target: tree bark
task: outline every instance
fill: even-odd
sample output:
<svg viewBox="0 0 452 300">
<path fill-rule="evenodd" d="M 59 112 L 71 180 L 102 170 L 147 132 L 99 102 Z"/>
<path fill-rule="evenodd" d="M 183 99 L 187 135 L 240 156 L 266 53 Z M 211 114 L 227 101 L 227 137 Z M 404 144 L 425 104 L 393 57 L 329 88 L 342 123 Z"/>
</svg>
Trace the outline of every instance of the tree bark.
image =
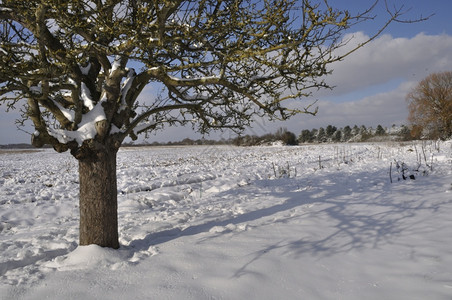
<svg viewBox="0 0 452 300">
<path fill-rule="evenodd" d="M 117 206 L 116 157 L 117 153 L 117 149 L 110 149 L 97 153 L 87 159 L 79 160 L 80 196 L 80 245 L 86 245 L 95 244 L 104 247 L 119 248 L 118 233 Z"/>
</svg>

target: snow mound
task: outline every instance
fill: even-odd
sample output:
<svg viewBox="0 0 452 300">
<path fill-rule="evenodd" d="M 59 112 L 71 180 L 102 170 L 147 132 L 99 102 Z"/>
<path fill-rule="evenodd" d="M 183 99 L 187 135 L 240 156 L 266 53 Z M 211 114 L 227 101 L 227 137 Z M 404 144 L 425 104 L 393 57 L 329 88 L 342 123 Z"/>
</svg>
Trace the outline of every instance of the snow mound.
<svg viewBox="0 0 452 300">
<path fill-rule="evenodd" d="M 128 248 L 124 248 L 117 250 L 102 247 L 95 245 L 89 245 L 87 246 L 79 246 L 73 251 L 67 255 L 58 257 L 44 265 L 45 267 L 61 271 L 84 270 L 99 268 L 105 268 L 115 270 L 134 264 L 147 257 L 158 254 L 157 248 L 152 246 L 144 250 L 134 251 L 134 249 Z"/>
<path fill-rule="evenodd" d="M 118 265 L 123 264 L 124 258 L 121 253 L 122 252 L 107 248 L 103 248 L 96 245 L 90 245 L 86 246 L 80 246 L 70 253 L 65 257 L 57 257 L 54 261 L 47 264 L 47 267 L 54 268 L 61 270 L 73 270 L 88 269 L 98 267 L 109 267 L 113 269 L 116 269 Z"/>
</svg>

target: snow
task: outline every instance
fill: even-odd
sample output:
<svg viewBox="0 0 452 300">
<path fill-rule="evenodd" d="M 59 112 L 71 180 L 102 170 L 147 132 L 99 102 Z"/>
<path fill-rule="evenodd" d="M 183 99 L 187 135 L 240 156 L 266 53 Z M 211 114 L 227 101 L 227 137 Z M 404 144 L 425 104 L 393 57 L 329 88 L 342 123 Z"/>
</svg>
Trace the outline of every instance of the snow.
<svg viewBox="0 0 452 300">
<path fill-rule="evenodd" d="M 65 108 L 57 102 L 55 100 L 54 103 L 63 114 L 68 120 L 68 121 L 73 122 L 75 118 L 75 112 L 71 110 Z"/>
<path fill-rule="evenodd" d="M 157 122 L 150 121 L 146 121 L 141 123 L 140 123 L 136 126 L 133 129 L 134 134 L 137 135 L 142 131 L 155 125 L 156 123 Z M 132 118 L 131 122 L 135 121 Z"/>
<path fill-rule="evenodd" d="M 82 82 L 81 87 L 81 97 L 85 106 L 90 110 L 91 110 L 94 108 L 94 104 L 89 90 L 85 83 Z"/>
<path fill-rule="evenodd" d="M 197 81 L 206 82 L 210 80 L 215 80 L 220 79 L 219 77 L 214 75 L 214 76 L 195 77 L 191 78 L 180 78 L 173 76 L 169 75 L 169 78 L 174 81 L 177 82 L 184 82 Z"/>
<path fill-rule="evenodd" d="M 90 61 L 86 66 L 79 66 L 80 70 L 81 71 L 83 75 L 88 75 L 92 65 L 91 65 Z"/>
<path fill-rule="evenodd" d="M 120 68 L 121 64 L 121 56 L 118 55 L 114 58 L 110 72 L 110 74 L 111 74 L 119 68 Z"/>
<path fill-rule="evenodd" d="M 48 128 L 49 134 L 57 138 L 60 143 L 67 143 L 73 140 L 77 142 L 80 146 L 85 140 L 93 139 L 97 134 L 96 127 L 96 123 L 106 119 L 105 113 L 104 109 L 102 105 L 106 100 L 105 96 L 88 112 L 82 116 L 82 119 L 79 125 L 79 128 L 75 131 L 70 131 L 62 129 L 58 129 Z"/>
<path fill-rule="evenodd" d="M 128 72 L 127 77 L 123 83 L 121 89 L 121 106 L 119 110 L 119 113 L 127 108 L 126 98 L 129 91 L 131 87 L 136 74 L 134 69 L 132 68 L 128 70 Z"/>
<path fill-rule="evenodd" d="M 452 285 L 452 142 L 424 144 L 430 166 L 426 165 L 420 153 L 421 145 L 392 143 L 382 144 L 326 144 L 291 147 L 275 146 L 243 148 L 223 146 L 125 148 L 119 151 L 117 160 L 120 249 L 114 250 L 94 246 L 78 246 L 78 185 L 77 162 L 68 153 L 58 154 L 49 149 L 37 152 L 2 151 L 0 158 L 0 299 L 452 299 Z M 406 163 L 416 180 L 402 180 L 394 162 Z M 392 185 L 389 179 L 389 169 L 392 162 Z"/>
<path fill-rule="evenodd" d="M 29 89 L 31 93 L 39 95 L 42 94 L 42 88 L 40 82 L 39 85 L 35 86 L 31 86 Z"/>
</svg>

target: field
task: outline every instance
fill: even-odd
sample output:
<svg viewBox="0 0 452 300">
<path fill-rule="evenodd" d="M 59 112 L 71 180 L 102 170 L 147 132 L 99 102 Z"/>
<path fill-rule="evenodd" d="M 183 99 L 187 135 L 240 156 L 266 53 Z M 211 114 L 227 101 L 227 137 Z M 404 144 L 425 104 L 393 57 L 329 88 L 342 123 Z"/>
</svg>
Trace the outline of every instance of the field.
<svg viewBox="0 0 452 300">
<path fill-rule="evenodd" d="M 452 141 L 415 143 L 331 144 L 285 147 L 281 146 L 249 147 L 215 146 L 128 148 L 120 150 L 117 160 L 120 250 L 113 250 L 92 246 L 78 247 L 78 183 L 77 162 L 68 154 L 58 154 L 49 149 L 38 152 L 3 151 L 0 156 L 0 299 L 367 299 L 452 299 Z"/>
</svg>

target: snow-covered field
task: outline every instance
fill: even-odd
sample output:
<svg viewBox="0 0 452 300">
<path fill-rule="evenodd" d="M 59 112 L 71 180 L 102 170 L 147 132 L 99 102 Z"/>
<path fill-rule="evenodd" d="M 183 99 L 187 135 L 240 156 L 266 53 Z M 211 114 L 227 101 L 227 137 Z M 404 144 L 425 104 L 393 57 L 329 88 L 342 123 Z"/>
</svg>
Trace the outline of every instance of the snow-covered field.
<svg viewBox="0 0 452 300">
<path fill-rule="evenodd" d="M 10 151 L 0 153 L 0 299 L 367 299 L 452 299 L 452 142 L 429 144 L 347 144 L 240 148 L 228 146 L 137 148 L 121 149 L 118 156 L 118 185 L 120 250 L 113 250 L 92 246 L 78 247 L 78 185 L 77 162 L 68 154 L 57 154 L 51 150 L 29 153 Z M 402 163 L 411 170 L 416 180 L 402 180 Z"/>
</svg>

